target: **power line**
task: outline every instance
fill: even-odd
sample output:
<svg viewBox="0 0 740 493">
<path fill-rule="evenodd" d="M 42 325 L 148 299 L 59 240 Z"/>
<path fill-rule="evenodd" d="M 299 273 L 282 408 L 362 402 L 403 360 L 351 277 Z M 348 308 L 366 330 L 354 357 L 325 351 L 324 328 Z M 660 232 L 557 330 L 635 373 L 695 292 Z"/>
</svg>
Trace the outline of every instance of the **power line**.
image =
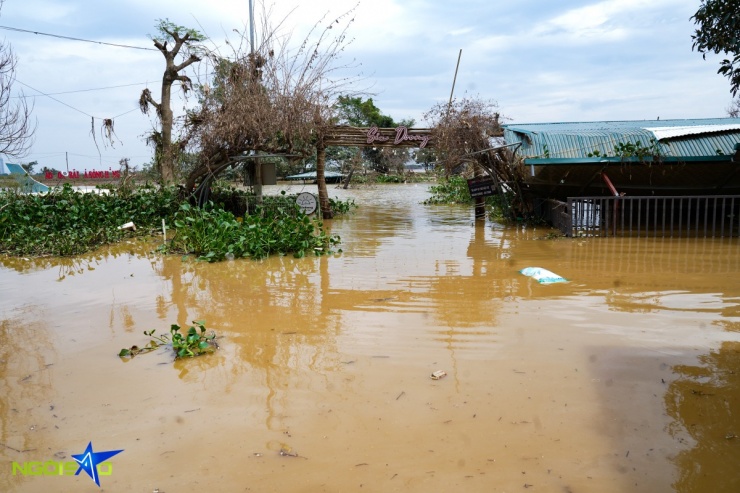
<svg viewBox="0 0 740 493">
<path fill-rule="evenodd" d="M 53 100 L 65 106 L 93 119 L 104 120 L 103 118 L 95 117 L 60 100 L 53 97 L 49 94 L 43 92 L 17 79 L 15 81 L 26 87 L 27 87 L 39 93 L 40 95 L 48 97 Z M 133 112 L 140 109 L 138 107 L 115 116 L 110 120 L 114 120 L 119 117 Z"/>
<path fill-rule="evenodd" d="M 112 119 L 114 120 L 119 117 L 131 113 L 135 111 L 140 111 L 140 108 L 138 107 L 135 108 L 130 110 L 115 116 Z"/>
<path fill-rule="evenodd" d="M 53 100 L 59 103 L 84 115 L 89 117 L 94 118 L 93 116 L 68 104 L 45 93 L 28 85 L 17 79 L 15 81 L 26 87 L 27 87 L 35 91 L 44 96 L 48 97 Z"/>
<path fill-rule="evenodd" d="M 159 51 L 158 49 L 152 48 L 120 44 L 104 42 L 72 37 L 41 32 L 6 26 L 0 26 L 0 29 L 19 32 L 29 33 L 57 38 L 103 45 L 125 48 L 142 50 L 153 51 Z"/>
<path fill-rule="evenodd" d="M 149 81 L 145 82 L 135 83 L 121 85 L 109 86 L 104 87 L 83 89 L 52 93 L 46 93 L 47 96 L 58 95 L 71 94 L 75 93 L 88 92 L 118 88 L 128 87 L 135 86 L 147 85 L 151 82 Z M 20 96 L 13 96 L 13 98 L 30 98 L 35 96 L 18 95 Z"/>
</svg>

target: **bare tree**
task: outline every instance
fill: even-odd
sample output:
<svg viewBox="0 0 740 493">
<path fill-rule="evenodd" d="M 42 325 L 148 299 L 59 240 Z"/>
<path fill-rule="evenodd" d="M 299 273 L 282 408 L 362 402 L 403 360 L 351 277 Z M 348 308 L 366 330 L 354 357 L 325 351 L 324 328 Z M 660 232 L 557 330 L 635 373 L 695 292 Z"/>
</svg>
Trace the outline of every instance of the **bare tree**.
<svg viewBox="0 0 740 493">
<path fill-rule="evenodd" d="M 425 115 L 425 119 L 431 124 L 435 155 L 444 168 L 447 175 L 466 167 L 468 172 L 472 172 L 473 177 L 478 178 L 488 175 L 493 181 L 497 190 L 505 204 L 512 198 L 514 202 L 507 208 L 512 216 L 526 210 L 519 185 L 523 178 L 521 161 L 510 148 L 502 145 L 503 130 L 501 124 L 502 119 L 496 103 L 475 98 L 453 99 L 449 104 L 441 103 L 436 106 Z M 480 200 L 476 204 L 476 217 L 481 216 L 484 201 Z"/>
<path fill-rule="evenodd" d="M 493 147 L 491 139 L 502 135 L 501 118 L 495 102 L 482 100 L 475 98 L 453 99 L 449 104 L 441 102 L 424 115 L 424 119 L 429 122 L 434 142 L 434 149 L 438 163 L 443 165 L 448 175 L 457 167 L 467 162 L 475 161 L 480 159 L 477 153 L 486 149 Z"/>
<path fill-rule="evenodd" d="M 185 93 L 191 89 L 191 78 L 181 73 L 184 69 L 202 59 L 193 51 L 197 44 L 206 38 L 197 31 L 178 26 L 165 19 L 158 22 L 157 28 L 161 36 L 152 38 L 154 45 L 164 56 L 166 65 L 162 80 L 160 103 L 154 100 L 149 89 L 144 89 L 139 100 L 140 109 L 144 114 L 148 114 L 150 105 L 154 107 L 161 124 L 161 131 L 154 130 L 147 141 L 155 147 L 155 165 L 160 174 L 161 183 L 166 184 L 174 182 L 177 156 L 184 145 L 172 142 L 172 135 L 174 122 L 171 104 L 171 93 L 172 85 L 176 82 L 180 82 Z M 187 56 L 185 60 L 178 64 L 176 60 L 183 48 Z M 167 47 L 171 41 L 172 45 Z"/>
<path fill-rule="evenodd" d="M 238 162 L 239 158 L 252 151 L 287 155 L 300 158 L 309 157 L 323 148 L 322 140 L 334 120 L 333 107 L 342 90 L 358 78 L 338 76 L 340 71 L 350 66 L 339 66 L 339 56 L 347 45 L 347 29 L 352 22 L 351 11 L 327 22 L 326 17 L 315 24 L 311 32 L 297 49 L 291 49 L 290 36 L 282 36 L 269 23 L 269 12 L 265 12 L 262 19 L 262 39 L 254 50 L 246 53 L 239 47 L 229 59 L 215 54 L 211 55 L 217 77 L 212 83 L 203 85 L 201 109 L 190 116 L 190 142 L 200 153 L 200 163 L 187 178 L 186 189 L 191 190 L 197 182 L 213 176 Z M 319 155 L 317 167 L 319 195 L 325 217 L 328 209 L 328 196 L 321 168 L 322 160 Z"/>
<path fill-rule="evenodd" d="M 33 141 L 33 137 L 36 127 L 36 123 L 31 121 L 31 112 L 34 105 L 29 106 L 25 97 L 20 97 L 11 105 L 11 95 L 14 82 L 17 59 L 10 45 L 3 41 L 0 45 L 0 154 L 15 157 L 21 157 L 27 153 Z M 0 0 L 0 11 L 4 2 Z"/>
</svg>

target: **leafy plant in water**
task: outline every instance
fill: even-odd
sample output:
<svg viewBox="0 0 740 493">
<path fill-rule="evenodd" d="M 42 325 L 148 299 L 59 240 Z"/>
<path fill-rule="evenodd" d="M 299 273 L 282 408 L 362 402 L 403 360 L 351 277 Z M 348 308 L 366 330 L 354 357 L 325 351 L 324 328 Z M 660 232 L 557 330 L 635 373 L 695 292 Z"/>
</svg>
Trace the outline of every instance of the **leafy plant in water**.
<svg viewBox="0 0 740 493">
<path fill-rule="evenodd" d="M 422 203 L 426 205 L 455 204 L 473 204 L 474 200 L 470 195 L 469 187 L 465 178 L 459 175 L 453 175 L 438 185 L 430 187 L 431 197 Z M 507 220 L 504 212 L 509 210 L 512 197 L 510 192 L 506 192 L 503 196 L 498 193 L 485 197 L 485 203 L 489 212 L 489 216 L 492 220 L 501 221 Z"/>
<path fill-rule="evenodd" d="M 329 200 L 330 206 L 335 216 L 349 214 L 359 207 L 357 205 L 353 199 L 342 200 L 337 198 L 331 198 L 330 196 Z"/>
<path fill-rule="evenodd" d="M 196 208 L 184 203 L 175 219 L 176 234 L 171 243 L 163 248 L 167 251 L 196 255 L 199 260 L 214 262 L 230 258 L 248 257 L 263 258 L 273 254 L 284 255 L 290 253 L 299 258 L 311 253 L 318 255 L 332 253 L 331 248 L 340 242 L 339 236 L 330 236 L 323 230 L 323 223 L 303 214 L 294 202 L 273 206 L 258 207 L 254 213 L 238 219 L 231 213 L 214 207 L 212 203 L 203 208 Z"/>
<path fill-rule="evenodd" d="M 178 358 L 187 357 L 193 357 L 212 352 L 216 349 L 215 332 L 212 331 L 210 335 L 206 335 L 205 321 L 193 321 L 193 325 L 189 327 L 188 331 L 184 336 L 180 331 L 180 326 L 175 324 L 171 325 L 171 338 L 173 347 Z"/>
<path fill-rule="evenodd" d="M 170 334 L 159 335 L 155 335 L 155 330 L 144 331 L 144 334 L 152 339 L 145 346 L 141 348 L 135 345 L 129 348 L 124 348 L 119 352 L 118 356 L 122 358 L 132 358 L 137 355 L 153 351 L 163 345 L 171 344 L 177 358 L 189 357 L 193 357 L 212 352 L 219 347 L 216 342 L 216 334 L 212 331 L 207 335 L 204 321 L 193 321 L 186 334 L 180 333 L 181 327 L 176 324 L 172 324 L 170 330 Z"/>
<path fill-rule="evenodd" d="M 406 180 L 403 175 L 393 174 L 378 174 L 375 178 L 376 183 L 404 183 Z"/>
<path fill-rule="evenodd" d="M 177 210 L 179 203 L 175 190 L 171 188 L 156 189 L 142 188 L 132 192 L 120 193 L 115 189 L 106 194 L 79 193 L 66 184 L 45 194 L 25 195 L 12 191 L 0 191 L 0 253 L 22 256 L 40 256 L 44 255 L 67 256 L 84 253 L 105 244 L 113 243 L 134 232 L 117 229 L 121 225 L 133 220 L 138 229 L 136 234 L 144 234 L 153 229 L 158 229 L 162 219 L 168 221 Z"/>
<path fill-rule="evenodd" d="M 430 187 L 431 197 L 423 202 L 425 205 L 448 204 L 470 204 L 472 201 L 466 179 L 459 175 L 454 175 L 437 185 Z"/>
</svg>

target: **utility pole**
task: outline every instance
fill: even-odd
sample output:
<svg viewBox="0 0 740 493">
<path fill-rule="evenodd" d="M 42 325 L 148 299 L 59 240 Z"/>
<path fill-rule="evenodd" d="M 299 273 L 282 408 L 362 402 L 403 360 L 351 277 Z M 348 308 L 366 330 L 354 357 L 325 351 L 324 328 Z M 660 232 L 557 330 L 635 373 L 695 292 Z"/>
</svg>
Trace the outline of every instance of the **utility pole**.
<svg viewBox="0 0 740 493">
<path fill-rule="evenodd" d="M 253 0 L 249 0 L 249 11 L 250 33 L 250 45 L 251 53 L 254 54 L 254 27 Z"/>
<path fill-rule="evenodd" d="M 260 158 L 256 158 L 253 160 L 254 170 L 254 179 L 252 184 L 255 195 L 256 204 L 260 204 L 263 202 L 262 197 L 263 196 L 262 189 L 262 172 Z M 253 0 L 249 0 L 249 17 L 250 39 L 250 58 L 252 63 L 256 63 L 255 57 L 254 24 L 254 19 Z"/>
</svg>

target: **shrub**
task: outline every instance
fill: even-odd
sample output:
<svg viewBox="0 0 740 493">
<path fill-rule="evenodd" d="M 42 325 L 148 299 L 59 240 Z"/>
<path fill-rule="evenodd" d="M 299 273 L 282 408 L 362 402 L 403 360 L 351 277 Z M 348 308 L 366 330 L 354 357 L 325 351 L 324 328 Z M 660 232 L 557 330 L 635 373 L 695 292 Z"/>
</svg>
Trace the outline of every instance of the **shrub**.
<svg viewBox="0 0 740 493">
<path fill-rule="evenodd" d="M 459 175 L 453 175 L 448 178 L 437 185 L 431 186 L 430 189 L 431 197 L 423 202 L 425 205 L 444 204 L 472 204 L 473 200 L 470 195 L 466 179 Z"/>
<path fill-rule="evenodd" d="M 339 237 L 326 235 L 322 223 L 303 214 L 294 202 L 288 206 L 269 207 L 259 206 L 254 214 L 238 218 L 229 212 L 215 207 L 210 202 L 205 208 L 196 208 L 184 203 L 175 217 L 176 234 L 171 243 L 164 247 L 166 251 L 195 255 L 201 260 L 212 262 L 241 257 L 262 258 L 272 254 L 286 254 L 291 253 L 296 257 L 302 257 L 309 253 L 320 255 L 331 253 L 331 247 L 339 243 Z"/>
<path fill-rule="evenodd" d="M 118 241 L 127 233 L 117 228 L 125 223 L 134 222 L 141 234 L 153 228 L 159 229 L 162 219 L 169 220 L 177 210 L 179 203 L 175 189 L 168 188 L 159 189 L 147 188 L 124 194 L 112 189 L 108 194 L 79 193 L 66 184 L 45 194 L 26 195 L 11 191 L 0 192 L 0 252 L 15 255 L 41 256 L 46 255 L 64 256 L 81 254 L 103 245 Z"/>
</svg>

